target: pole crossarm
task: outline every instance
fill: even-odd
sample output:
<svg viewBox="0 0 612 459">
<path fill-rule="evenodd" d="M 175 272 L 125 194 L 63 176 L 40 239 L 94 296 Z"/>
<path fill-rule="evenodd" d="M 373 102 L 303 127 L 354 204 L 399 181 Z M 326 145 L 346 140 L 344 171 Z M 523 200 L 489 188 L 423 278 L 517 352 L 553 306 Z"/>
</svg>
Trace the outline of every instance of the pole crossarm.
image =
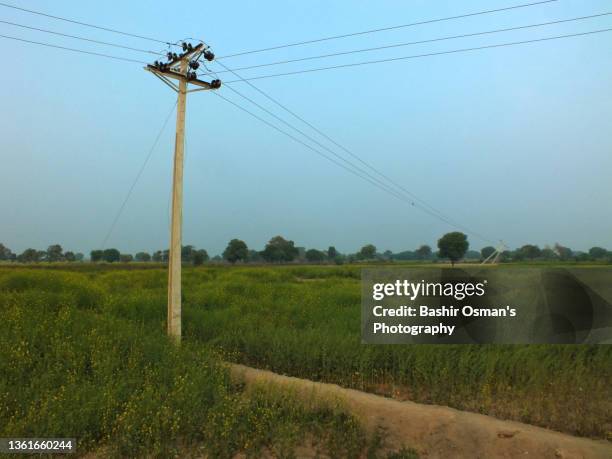
<svg viewBox="0 0 612 459">
<path fill-rule="evenodd" d="M 167 64 L 170 68 L 174 68 L 176 70 L 180 68 L 180 64 L 182 60 L 186 58 L 190 58 L 196 54 L 201 53 L 204 49 L 204 45 L 205 44 L 201 43 L 196 46 L 189 50 L 189 49 L 185 52 L 181 54 L 168 53 L 168 57 L 173 56 Z M 190 44 L 185 46 L 191 46 Z"/>
<path fill-rule="evenodd" d="M 161 70 L 152 65 L 147 65 L 144 69 L 150 72 L 159 77 L 164 78 L 172 78 L 180 81 L 184 81 L 189 84 L 202 87 L 204 91 L 205 90 L 216 89 L 219 87 L 215 87 L 210 83 L 202 80 L 196 79 L 191 79 L 184 75 L 180 73 L 173 70 Z M 177 87 L 172 89 L 178 89 Z"/>
</svg>

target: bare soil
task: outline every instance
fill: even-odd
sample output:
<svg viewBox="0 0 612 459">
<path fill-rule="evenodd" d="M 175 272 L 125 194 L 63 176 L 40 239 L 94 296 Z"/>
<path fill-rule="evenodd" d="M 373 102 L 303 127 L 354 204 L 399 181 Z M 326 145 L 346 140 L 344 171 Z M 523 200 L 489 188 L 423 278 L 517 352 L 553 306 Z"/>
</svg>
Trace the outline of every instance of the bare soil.
<svg viewBox="0 0 612 459">
<path fill-rule="evenodd" d="M 383 431 L 386 450 L 397 451 L 404 447 L 415 449 L 424 458 L 490 459 L 495 458 L 579 459 L 612 459 L 612 443 L 577 437 L 517 422 L 500 420 L 489 416 L 466 412 L 442 406 L 417 404 L 409 401 L 400 401 L 339 386 L 286 376 L 233 363 L 230 367 L 234 378 L 247 384 L 269 384 L 281 387 L 289 387 L 297 393 L 310 398 L 314 395 L 318 398 L 339 401 L 353 414 L 359 418 L 370 435 Z M 299 457 L 310 457 L 307 447 L 299 452 Z"/>
</svg>

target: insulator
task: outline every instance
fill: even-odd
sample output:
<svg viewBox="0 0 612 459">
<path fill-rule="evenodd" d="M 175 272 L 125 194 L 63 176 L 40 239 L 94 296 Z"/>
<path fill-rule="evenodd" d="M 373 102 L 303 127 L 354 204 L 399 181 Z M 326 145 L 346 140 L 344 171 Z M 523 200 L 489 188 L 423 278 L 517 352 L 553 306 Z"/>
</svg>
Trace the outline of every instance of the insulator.
<svg viewBox="0 0 612 459">
<path fill-rule="evenodd" d="M 172 54 L 174 60 L 177 60 L 179 56 L 175 53 L 173 53 L 173 56 Z"/>
<path fill-rule="evenodd" d="M 214 60 L 215 55 L 211 51 L 207 50 L 204 52 L 204 56 L 206 60 L 210 61 Z"/>
<path fill-rule="evenodd" d="M 155 60 L 153 65 L 155 66 L 153 67 L 159 68 L 159 63 L 160 65 L 159 61 Z"/>
<path fill-rule="evenodd" d="M 169 60 L 173 60 L 173 54 L 172 52 L 168 52 L 167 55 L 167 59 Z"/>
<path fill-rule="evenodd" d="M 200 64 L 196 61 L 190 61 L 189 65 L 192 69 L 196 70 L 198 69 Z"/>
<path fill-rule="evenodd" d="M 217 79 L 213 79 L 210 84 L 211 88 L 216 89 L 220 88 L 221 86 L 221 80 Z"/>
<path fill-rule="evenodd" d="M 189 52 L 193 51 L 193 47 L 191 43 L 188 43 L 187 47 Z"/>
<path fill-rule="evenodd" d="M 188 47 L 188 45 L 184 42 L 182 42 L 182 47 L 183 51 L 187 51 Z"/>
</svg>

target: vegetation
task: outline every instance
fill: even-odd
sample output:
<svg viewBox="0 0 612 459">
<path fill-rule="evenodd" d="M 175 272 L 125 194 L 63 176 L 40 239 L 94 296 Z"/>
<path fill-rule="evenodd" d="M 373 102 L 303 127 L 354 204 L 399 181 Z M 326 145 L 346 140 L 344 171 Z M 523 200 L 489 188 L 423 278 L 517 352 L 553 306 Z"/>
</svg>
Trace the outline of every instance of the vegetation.
<svg viewBox="0 0 612 459">
<path fill-rule="evenodd" d="M 200 342 L 185 342 L 179 349 L 168 342 L 158 321 L 164 273 L 160 271 L 101 272 L 94 276 L 56 271 L 0 270 L 0 308 L 4 322 L 0 334 L 0 437 L 77 437 L 80 454 L 95 450 L 100 456 L 137 457 L 167 457 L 193 455 L 228 459 L 241 452 L 249 457 L 259 457 L 265 451 L 280 457 L 290 457 L 293 450 L 307 439 L 312 448 L 332 457 L 357 457 L 368 445 L 360 424 L 337 404 L 301 400 L 290 393 L 263 387 L 246 389 L 232 383 L 217 354 Z"/>
<path fill-rule="evenodd" d="M 319 263 L 324 261 L 326 256 L 327 255 L 323 252 L 316 249 L 310 249 L 305 252 L 305 254 L 306 260 L 312 263 Z"/>
<path fill-rule="evenodd" d="M 181 258 L 183 263 L 192 264 L 196 266 L 203 264 L 205 261 L 209 260 L 209 256 L 206 250 L 202 249 L 197 249 L 192 245 L 188 245 L 186 246 L 182 246 L 181 251 Z M 167 259 L 168 255 L 166 252 L 165 256 Z"/>
<path fill-rule="evenodd" d="M 612 348 L 608 346 L 570 345 L 446 345 L 384 346 L 362 345 L 360 338 L 360 267 L 340 266 L 217 267 L 189 268 L 184 271 L 184 325 L 186 362 L 209 347 L 223 354 L 225 359 L 290 375 L 323 381 L 419 402 L 439 404 L 534 424 L 578 435 L 611 439 L 609 402 L 612 397 Z M 3 394 L 19 380 L 56 387 L 60 374 L 91 375 L 87 370 L 93 363 L 89 357 L 79 357 L 80 366 L 71 370 L 61 367 L 47 380 L 43 375 L 58 357 L 51 348 L 65 341 L 72 346 L 81 346 L 75 336 L 84 337 L 83 348 L 56 351 L 74 355 L 94 355 L 96 339 L 117 325 L 120 331 L 115 346 L 107 336 L 102 353 L 119 358 L 108 365 L 109 375 L 130 356 L 129 347 L 143 359 L 134 369 L 134 375 L 138 374 L 156 346 L 165 329 L 167 271 L 160 269 L 102 269 L 104 265 L 86 265 L 83 273 L 21 268 L 0 268 L 0 288 L 3 311 L 24 321 L 9 327 L 1 347 L 5 353 L 0 362 L 17 366 L 4 387 Z M 43 399 L 35 399 L 36 385 L 20 399 L 11 402 L 10 409 L 0 408 L 1 417 L 23 406 L 41 408 L 55 392 L 44 392 Z M 55 356 L 38 367 L 34 358 L 41 348 Z M 63 327 L 57 315 L 65 309 L 76 316 Z M 14 360 L 12 352 L 27 352 L 34 360 Z M 105 378 L 87 380 L 88 385 L 102 384 Z M 53 311 L 53 319 L 35 311 Z M 30 330 L 29 321 L 42 323 Z M 7 403 L 7 395 L 0 395 L 0 402 Z M 21 350 L 21 341 L 27 342 L 26 350 Z M 89 333 L 98 326 L 106 329 Z"/>
<path fill-rule="evenodd" d="M 431 259 L 432 255 L 432 251 L 430 246 L 426 245 L 422 245 L 415 251 L 415 255 L 420 259 L 427 260 L 427 259 Z"/>
<path fill-rule="evenodd" d="M 609 401 L 612 397 L 612 389 L 608 382 L 612 376 L 612 350 L 610 346 L 484 345 L 458 345 L 378 346 L 362 345 L 360 335 L 360 269 L 355 267 L 288 267 L 284 268 L 246 268 L 229 270 L 221 268 L 189 273 L 186 289 L 185 324 L 187 335 L 217 346 L 238 362 L 295 376 L 324 381 L 426 403 L 434 403 L 539 425 L 574 434 L 597 437 L 610 437 Z M 156 320 L 163 322 L 163 296 L 157 309 L 162 313 Z"/>
<path fill-rule="evenodd" d="M 484 260 L 488 259 L 496 250 L 494 247 L 490 246 L 485 246 L 487 247 L 482 248 L 480 254 L 481 252 L 481 258 Z"/>
<path fill-rule="evenodd" d="M 145 252 L 137 252 L 135 256 L 135 260 L 138 262 L 149 262 L 151 261 L 151 257 L 149 253 Z"/>
<path fill-rule="evenodd" d="M 358 254 L 359 258 L 362 259 L 368 260 L 370 259 L 374 259 L 376 255 L 376 248 L 373 244 L 369 244 L 364 246 L 363 246 Z"/>
<path fill-rule="evenodd" d="M 287 240 L 280 236 L 276 236 L 271 239 L 261 253 L 262 258 L 269 262 L 289 262 L 295 259 L 298 255 L 298 251 L 294 244 L 295 242 Z"/>
<path fill-rule="evenodd" d="M 205 249 L 197 249 L 192 245 L 182 246 L 182 260 L 184 264 L 202 265 L 207 262 L 218 263 L 225 261 L 232 264 L 239 263 L 289 263 L 340 264 L 347 262 L 403 262 L 408 261 L 445 262 L 449 259 L 453 264 L 461 259 L 470 262 L 479 262 L 487 258 L 497 250 L 491 246 L 486 246 L 479 251 L 468 250 L 469 244 L 455 254 L 455 250 L 451 250 L 451 258 L 444 248 L 434 253 L 429 245 L 422 245 L 414 250 L 407 250 L 396 253 L 389 250 L 379 253 L 373 244 L 366 244 L 358 252 L 351 254 L 341 254 L 334 246 L 330 246 L 326 251 L 313 248 L 308 249 L 295 246 L 294 242 L 277 235 L 270 240 L 262 251 L 249 249 L 246 243 L 239 239 L 232 239 L 221 256 L 217 255 L 211 258 Z M 548 246 L 542 248 L 533 244 L 527 244 L 515 250 L 502 252 L 499 262 L 585 262 L 612 263 L 612 253 L 605 248 L 594 246 L 586 252 L 574 251 L 557 243 L 552 248 Z M 30 248 L 17 255 L 0 243 L 0 262 L 5 261 L 25 263 L 52 262 L 82 262 L 84 258 L 83 254 L 69 251 L 64 252 L 60 245 L 51 245 L 45 252 Z M 133 256 L 113 248 L 103 250 L 91 250 L 90 261 L 96 263 L 103 262 L 108 263 L 136 261 L 142 263 L 152 262 L 159 263 L 169 263 L 169 250 L 158 250 L 152 253 L 140 252 Z M 460 237 L 459 246 L 467 242 L 467 236 L 456 233 L 446 233 L 440 240 L 445 244 L 455 237 Z"/>
<path fill-rule="evenodd" d="M 239 261 L 246 261 L 248 257 L 248 248 L 245 242 L 241 240 L 237 239 L 232 239 L 223 253 L 223 258 L 233 264 Z"/>
<path fill-rule="evenodd" d="M 460 232 L 452 232 L 446 234 L 438 240 L 439 256 L 441 258 L 446 258 L 450 260 L 452 265 L 454 266 L 455 262 L 463 258 L 467 251 L 469 246 L 466 235 Z"/>
</svg>

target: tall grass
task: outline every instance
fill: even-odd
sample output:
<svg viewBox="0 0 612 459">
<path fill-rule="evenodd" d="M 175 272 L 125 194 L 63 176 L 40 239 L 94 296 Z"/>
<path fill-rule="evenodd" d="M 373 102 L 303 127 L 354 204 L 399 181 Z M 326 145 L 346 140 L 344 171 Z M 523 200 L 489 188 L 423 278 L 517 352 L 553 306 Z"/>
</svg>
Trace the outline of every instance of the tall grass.
<svg viewBox="0 0 612 459">
<path fill-rule="evenodd" d="M 0 437 L 74 437 L 78 439 L 78 452 L 97 451 L 101 456 L 140 457 L 203 456 L 229 458 L 240 452 L 255 458 L 265 451 L 288 455 L 309 436 L 321 452 L 333 457 L 357 457 L 366 444 L 365 437 L 358 422 L 339 407 L 326 404 L 305 404 L 281 392 L 264 389 L 246 391 L 232 383 L 226 370 L 215 353 L 199 343 L 186 343 L 179 348 L 170 344 L 151 318 L 152 311 L 161 304 L 158 300 L 157 273 L 133 272 L 134 279 L 112 272 L 102 282 L 80 273 L 4 271 L 0 275 L 0 310 L 2 321 L 0 333 Z M 120 291 L 130 292 L 126 308 L 118 309 Z"/>
<path fill-rule="evenodd" d="M 579 345 L 444 345 L 384 346 L 362 345 L 360 338 L 360 270 L 353 266 L 321 267 L 275 267 L 237 268 L 222 267 L 185 269 L 183 284 L 184 299 L 183 320 L 185 338 L 188 343 L 205 343 L 220 352 L 226 359 L 278 372 L 384 394 L 398 398 L 443 405 L 530 423 L 578 435 L 612 439 L 612 385 L 612 346 Z M 97 303 L 91 305 L 100 316 L 124 321 L 139 329 L 161 334 L 165 328 L 166 300 L 166 274 L 165 270 L 115 271 L 61 274 L 74 277 L 74 286 L 89 281 L 88 291 L 104 292 Z M 14 278 L 21 274 L 0 271 L 0 287 L 25 281 Z M 61 273 L 42 272 L 44 276 Z"/>
</svg>

